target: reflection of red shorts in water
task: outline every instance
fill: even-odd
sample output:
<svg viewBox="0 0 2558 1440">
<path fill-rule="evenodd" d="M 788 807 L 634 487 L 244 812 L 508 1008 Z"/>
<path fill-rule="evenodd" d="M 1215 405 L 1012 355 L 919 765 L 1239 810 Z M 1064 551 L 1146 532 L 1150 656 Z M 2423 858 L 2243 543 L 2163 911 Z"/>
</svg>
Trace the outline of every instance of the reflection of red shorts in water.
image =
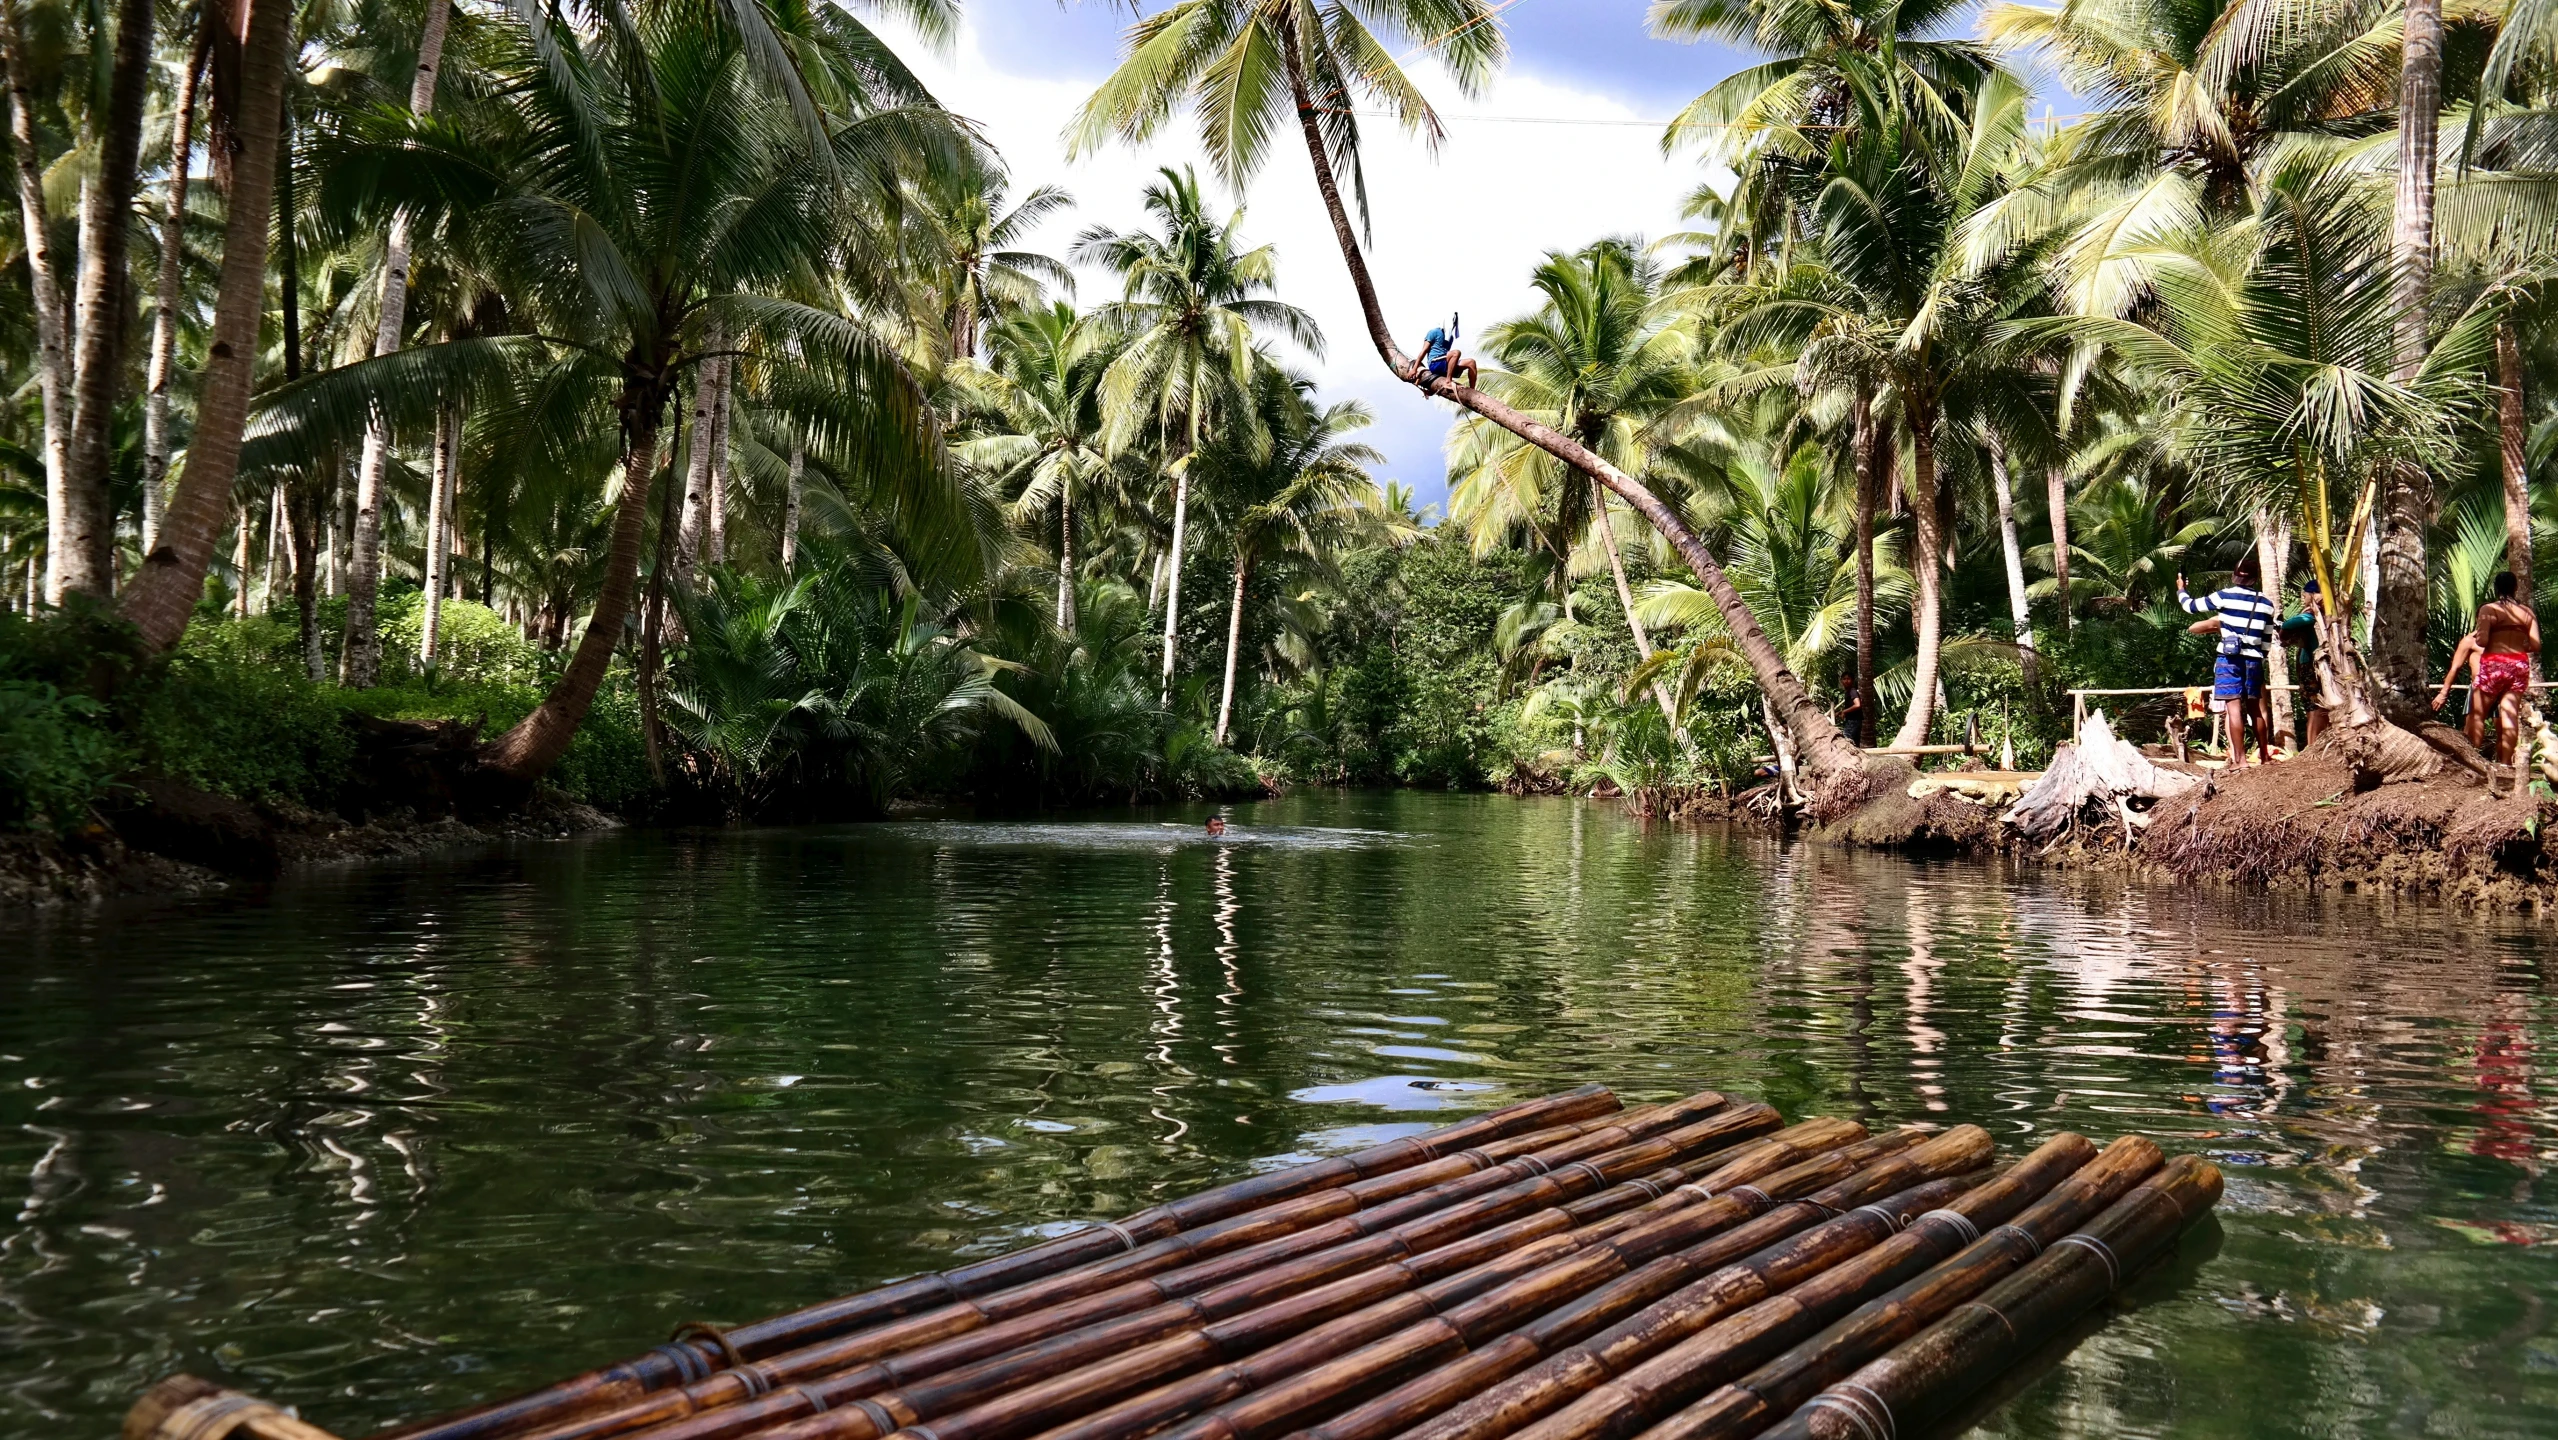
<svg viewBox="0 0 2558 1440">
<path fill-rule="evenodd" d="M 2476 663 L 2476 683 L 2473 693 L 2474 703 L 2482 707 L 2493 707 L 2507 694 L 2524 694 L 2528 689 L 2530 677 L 2530 657 L 2525 654 L 2488 653 L 2479 656 Z"/>
</svg>

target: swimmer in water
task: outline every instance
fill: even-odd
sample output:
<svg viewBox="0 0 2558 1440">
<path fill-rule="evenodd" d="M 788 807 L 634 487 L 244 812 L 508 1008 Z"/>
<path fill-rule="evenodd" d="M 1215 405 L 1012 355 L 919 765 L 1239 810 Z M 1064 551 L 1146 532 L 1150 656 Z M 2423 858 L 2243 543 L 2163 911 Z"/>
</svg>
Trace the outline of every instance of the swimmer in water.
<svg viewBox="0 0 2558 1440">
<path fill-rule="evenodd" d="M 1228 827 L 1226 820 L 1221 816 L 1212 816 L 1206 823 L 1206 832 L 1209 838 L 1221 838 L 1226 834 Z"/>
</svg>

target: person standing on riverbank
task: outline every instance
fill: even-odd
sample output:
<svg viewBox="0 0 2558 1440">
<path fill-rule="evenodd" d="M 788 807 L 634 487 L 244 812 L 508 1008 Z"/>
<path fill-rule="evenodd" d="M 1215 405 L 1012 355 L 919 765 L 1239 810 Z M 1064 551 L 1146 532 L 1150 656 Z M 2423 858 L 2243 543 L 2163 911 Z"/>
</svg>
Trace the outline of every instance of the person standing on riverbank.
<svg viewBox="0 0 2558 1440">
<path fill-rule="evenodd" d="M 2497 723 L 2497 761 L 2510 766 L 2516 760 L 2523 707 L 2531 685 L 2532 658 L 2543 648 L 2540 630 L 2534 610 L 2518 598 L 2518 581 L 2511 572 L 2503 572 L 2493 578 L 2494 599 L 2479 609 L 2473 631 L 2462 642 L 2469 653 L 2474 674 L 2468 733 L 2472 743 L 2483 747 L 2483 720 L 2492 711 Z M 2459 665 L 2459 656 L 2436 695 L 2435 709 L 2446 705 Z"/>
<path fill-rule="evenodd" d="M 2214 702 L 2222 709 L 2229 742 L 2229 769 L 2244 768 L 2248 728 L 2253 725 L 2262 763 L 2273 763 L 2273 730 L 2267 686 L 2266 645 L 2280 611 L 2273 600 L 2255 589 L 2259 572 L 2254 555 L 2247 555 L 2234 567 L 2230 584 L 2202 598 L 2189 596 L 2185 575 L 2177 575 L 2177 600 L 2186 613 L 2216 616 L 2220 626 L 2214 676 Z"/>
</svg>

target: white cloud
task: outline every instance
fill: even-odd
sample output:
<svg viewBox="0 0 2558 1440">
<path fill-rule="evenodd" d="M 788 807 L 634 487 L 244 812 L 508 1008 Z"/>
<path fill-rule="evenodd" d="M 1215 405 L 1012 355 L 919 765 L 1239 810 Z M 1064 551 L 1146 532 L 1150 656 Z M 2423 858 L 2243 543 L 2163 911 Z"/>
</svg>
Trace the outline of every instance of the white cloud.
<svg viewBox="0 0 2558 1440">
<path fill-rule="evenodd" d="M 1463 312 L 1467 336 L 1535 307 L 1529 274 L 1545 253 L 1616 234 L 1660 235 L 1681 228 L 1678 203 L 1697 181 L 1692 159 L 1663 159 L 1655 121 L 1609 95 L 1514 73 L 1472 102 L 1436 86 L 1451 137 L 1435 159 L 1382 118 L 1367 124 L 1366 165 L 1375 241 L 1369 259 L 1390 323 L 1406 349 L 1453 310 Z M 1047 225 L 1036 246 L 1058 254 L 1088 225 L 1143 226 L 1140 192 L 1162 165 L 1194 164 L 1215 184 L 1186 120 L 1144 148 L 1119 145 L 1070 163 L 1062 133 L 1101 75 L 1003 72 L 985 58 L 973 21 L 946 58 L 913 43 L 899 47 L 946 105 L 976 122 L 1007 158 L 1019 186 L 1057 182 L 1075 194 L 1077 209 Z M 1328 354 L 1310 367 L 1328 393 L 1366 400 L 1379 420 L 1369 439 L 1389 456 L 1387 474 L 1435 501 L 1445 490 L 1441 448 L 1453 410 L 1391 379 L 1378 361 L 1300 146 L 1282 142 L 1246 196 L 1245 238 L 1278 246 L 1282 296 L 1314 313 L 1329 342 Z M 1089 276 L 1085 299 L 1100 298 L 1107 280 Z M 1517 123 L 1519 117 L 1574 123 Z"/>
</svg>

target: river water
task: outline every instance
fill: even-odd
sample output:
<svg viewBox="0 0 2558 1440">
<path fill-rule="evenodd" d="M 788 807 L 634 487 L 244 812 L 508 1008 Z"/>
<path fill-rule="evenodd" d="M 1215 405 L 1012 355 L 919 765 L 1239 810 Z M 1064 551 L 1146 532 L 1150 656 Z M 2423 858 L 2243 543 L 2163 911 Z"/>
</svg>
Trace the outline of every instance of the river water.
<svg viewBox="0 0 2558 1440">
<path fill-rule="evenodd" d="M 1303 796 L 1244 809 L 1224 844 L 1179 809 L 1090 823 L 931 823 L 710 835 L 629 834 L 298 878 L 261 894 L 45 918 L 12 917 L 0 973 L 0 1435 L 104 1437 L 140 1386 L 182 1368 L 277 1398 L 344 1436 L 520 1388 L 656 1343 L 683 1320 L 741 1321 L 1058 1232 L 1287 1157 L 1314 1155 L 1593 1078 L 1633 1101 L 1710 1088 L 1873 1122 L 1975 1120 L 2019 1150 L 2052 1131 L 2144 1132 L 2218 1160 L 2230 1182 L 2222 1209 L 2102 1323 L 1975 1411 L 1983 1433 L 2006 1436 L 2551 1436 L 2558 1412 L 2558 934 L 2521 923 L 2346 902 L 2312 905 L 1795 848 L 1704 830 L 1647 828 L 1595 804 L 1401 793 Z"/>
</svg>

